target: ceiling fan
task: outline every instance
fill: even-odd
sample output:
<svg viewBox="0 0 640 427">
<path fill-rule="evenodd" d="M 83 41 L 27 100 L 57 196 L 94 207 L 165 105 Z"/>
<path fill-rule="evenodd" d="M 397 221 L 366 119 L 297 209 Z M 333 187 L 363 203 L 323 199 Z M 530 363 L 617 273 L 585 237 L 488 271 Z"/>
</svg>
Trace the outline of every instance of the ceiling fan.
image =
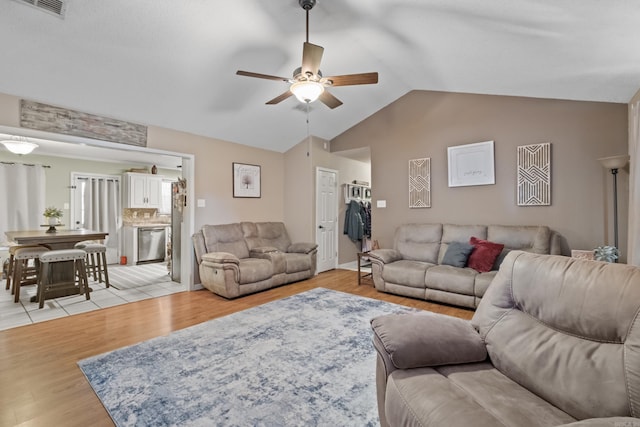
<svg viewBox="0 0 640 427">
<path fill-rule="evenodd" d="M 332 109 L 342 105 L 342 102 L 325 89 L 329 87 L 368 84 L 374 84 L 378 82 L 378 73 L 374 72 L 324 77 L 319 69 L 324 49 L 323 47 L 309 43 L 309 11 L 316 5 L 316 0 L 298 0 L 299 4 L 306 12 L 306 40 L 303 45 L 302 66 L 295 69 L 292 78 L 281 77 L 245 71 L 238 70 L 236 75 L 259 78 L 270 80 L 283 81 L 291 85 L 287 91 L 267 102 L 267 106 L 277 104 L 293 95 L 302 102 L 310 103 L 318 99 Z"/>
</svg>

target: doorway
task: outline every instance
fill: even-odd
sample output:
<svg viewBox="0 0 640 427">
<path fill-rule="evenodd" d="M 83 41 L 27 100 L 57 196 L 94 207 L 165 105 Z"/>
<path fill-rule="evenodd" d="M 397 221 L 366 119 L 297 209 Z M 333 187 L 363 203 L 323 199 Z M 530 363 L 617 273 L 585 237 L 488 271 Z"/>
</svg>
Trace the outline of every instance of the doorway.
<svg viewBox="0 0 640 427">
<path fill-rule="evenodd" d="M 337 207 L 338 197 L 337 187 L 338 177 L 338 172 L 335 170 L 318 167 L 316 169 L 316 243 L 318 244 L 317 261 L 317 273 L 337 268 L 338 254 L 338 211 Z"/>
<path fill-rule="evenodd" d="M 71 177 L 71 185 L 70 228 L 77 229 L 89 229 L 108 233 L 105 243 L 107 250 L 106 256 L 108 265 L 118 263 L 122 220 L 121 215 L 121 195 L 120 176 L 114 175 L 102 175 L 72 172 Z"/>
</svg>

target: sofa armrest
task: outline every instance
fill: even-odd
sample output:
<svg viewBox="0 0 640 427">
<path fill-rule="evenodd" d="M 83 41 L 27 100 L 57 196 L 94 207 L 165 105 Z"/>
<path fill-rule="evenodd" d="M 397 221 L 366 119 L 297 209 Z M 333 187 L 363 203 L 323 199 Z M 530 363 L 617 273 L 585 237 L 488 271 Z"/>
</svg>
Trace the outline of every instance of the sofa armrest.
<svg viewBox="0 0 640 427">
<path fill-rule="evenodd" d="M 383 264 L 388 264 L 397 261 L 401 260 L 402 258 L 401 254 L 397 251 L 393 249 L 378 249 L 367 252 L 367 256 L 373 260 Z"/>
<path fill-rule="evenodd" d="M 374 343 L 378 351 L 386 353 L 396 369 L 406 369 L 433 366 L 479 362 L 485 360 L 487 356 L 486 347 L 480 336 L 470 323 L 465 320 L 445 315 L 432 313 L 426 314 L 418 313 L 414 314 L 404 314 L 386 315 L 374 318 L 371 322 L 374 333 Z"/>
<path fill-rule="evenodd" d="M 278 249 L 275 247 L 269 246 L 266 246 L 262 247 L 257 247 L 250 250 L 250 254 L 263 254 L 267 253 L 278 252 Z"/>
<path fill-rule="evenodd" d="M 231 253 L 225 252 L 212 252 L 203 255 L 202 260 L 210 263 L 214 263 L 223 264 L 228 263 L 239 264 L 239 258 L 235 255 Z"/>
<path fill-rule="evenodd" d="M 628 417 L 607 417 L 603 418 L 592 418 L 561 425 L 556 427 L 627 427 L 627 426 L 631 427 L 635 426 L 640 425 L 640 421 L 638 418 Z"/>
<path fill-rule="evenodd" d="M 310 253 L 317 248 L 318 245 L 314 243 L 301 242 L 299 243 L 294 243 L 290 245 L 287 249 L 288 254 L 289 253 L 301 253 L 306 254 Z"/>
</svg>

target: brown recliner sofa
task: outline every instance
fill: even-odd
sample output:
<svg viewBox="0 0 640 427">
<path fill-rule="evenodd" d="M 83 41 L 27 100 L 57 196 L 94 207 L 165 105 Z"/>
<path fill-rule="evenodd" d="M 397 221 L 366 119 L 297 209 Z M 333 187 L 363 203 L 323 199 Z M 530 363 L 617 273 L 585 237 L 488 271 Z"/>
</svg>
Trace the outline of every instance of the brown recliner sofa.
<svg viewBox="0 0 640 427">
<path fill-rule="evenodd" d="M 528 253 L 517 251 L 508 255 L 470 322 L 449 316 L 426 313 L 384 316 L 372 320 L 375 347 L 378 353 L 377 370 L 378 407 L 382 426 L 492 427 L 497 426 L 537 427 L 552 426 L 593 426 L 634 427 L 640 424 L 640 269 L 632 266 Z"/>
<path fill-rule="evenodd" d="M 316 261 L 317 243 L 292 243 L 283 222 L 242 222 L 222 225 L 206 225 L 192 236 L 201 282 L 203 286 L 213 292 L 226 298 L 234 298 L 312 277 L 316 271 Z"/>
</svg>

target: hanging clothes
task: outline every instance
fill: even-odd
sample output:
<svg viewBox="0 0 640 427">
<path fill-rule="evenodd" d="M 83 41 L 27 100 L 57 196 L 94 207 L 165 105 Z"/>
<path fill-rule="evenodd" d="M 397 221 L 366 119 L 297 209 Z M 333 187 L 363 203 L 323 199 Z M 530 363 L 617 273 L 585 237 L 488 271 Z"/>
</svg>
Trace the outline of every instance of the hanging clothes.
<svg viewBox="0 0 640 427">
<path fill-rule="evenodd" d="M 363 233 L 365 237 L 372 237 L 371 226 L 371 202 L 361 202 L 361 215 L 363 216 L 363 220 L 364 226 Z"/>
<path fill-rule="evenodd" d="M 348 206 L 345 214 L 344 229 L 344 234 L 348 235 L 350 239 L 354 242 L 362 240 L 364 236 L 364 210 L 359 202 L 351 200 Z"/>
</svg>

